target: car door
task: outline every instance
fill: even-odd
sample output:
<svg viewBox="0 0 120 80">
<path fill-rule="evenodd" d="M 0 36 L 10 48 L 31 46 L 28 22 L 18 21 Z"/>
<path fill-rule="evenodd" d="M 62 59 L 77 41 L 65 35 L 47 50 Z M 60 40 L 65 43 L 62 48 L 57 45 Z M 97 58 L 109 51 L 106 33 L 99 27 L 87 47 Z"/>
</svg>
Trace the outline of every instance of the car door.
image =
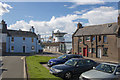
<svg viewBox="0 0 120 80">
<path fill-rule="evenodd" d="M 120 80 L 120 74 L 117 74 L 116 73 L 116 78 L 118 78 L 118 80 Z M 119 72 L 120 73 L 120 66 L 118 66 L 116 72 Z"/>
<path fill-rule="evenodd" d="M 86 71 L 92 69 L 94 65 L 94 62 L 90 60 L 86 60 L 88 59 L 84 60 L 85 70 Z"/>
<path fill-rule="evenodd" d="M 74 72 L 77 76 L 78 73 L 78 75 L 82 73 L 83 71 L 84 73 L 84 65 L 83 60 L 79 60 L 76 66 L 75 67 Z"/>
</svg>

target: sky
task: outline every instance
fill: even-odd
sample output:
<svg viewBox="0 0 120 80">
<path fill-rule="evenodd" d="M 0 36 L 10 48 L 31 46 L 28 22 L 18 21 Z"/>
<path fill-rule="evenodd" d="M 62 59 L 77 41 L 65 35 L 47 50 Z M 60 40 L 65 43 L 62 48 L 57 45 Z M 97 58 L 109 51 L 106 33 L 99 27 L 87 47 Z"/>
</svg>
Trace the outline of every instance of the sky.
<svg viewBox="0 0 120 80">
<path fill-rule="evenodd" d="M 2 0 L 6 2 L 0 2 L 0 18 L 5 20 L 8 26 L 8 29 L 12 29 L 17 30 L 21 29 L 27 31 L 33 26 L 35 27 L 35 32 L 43 37 L 49 37 L 52 33 L 52 31 L 59 29 L 60 31 L 68 33 L 65 37 L 66 41 L 71 41 L 72 39 L 72 35 L 75 31 L 77 28 L 77 23 L 79 22 L 84 26 L 95 25 L 108 23 L 117 22 L 118 12 L 118 2 L 111 2 L 113 1 L 109 2 L 102 0 L 94 0 L 91 2 L 90 2 L 91 0 L 84 0 L 84 2 L 77 2 L 81 0 L 69 0 L 69 2 L 66 0 L 62 2 L 62 1 L 60 2 L 56 0 L 50 1 L 51 0 L 39 1 L 35 0 L 35 1 L 17 2 L 17 0 L 14 2 L 10 1 L 12 2 Z M 86 1 L 88 2 L 85 2 Z"/>
</svg>

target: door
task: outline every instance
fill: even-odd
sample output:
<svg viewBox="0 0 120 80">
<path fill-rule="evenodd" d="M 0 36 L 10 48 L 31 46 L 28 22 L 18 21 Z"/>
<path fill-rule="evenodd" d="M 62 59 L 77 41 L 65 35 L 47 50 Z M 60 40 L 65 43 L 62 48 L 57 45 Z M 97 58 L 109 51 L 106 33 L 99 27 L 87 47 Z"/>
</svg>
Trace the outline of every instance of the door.
<svg viewBox="0 0 120 80">
<path fill-rule="evenodd" d="M 23 53 L 25 53 L 25 46 L 23 46 Z"/>
<path fill-rule="evenodd" d="M 97 57 L 100 58 L 101 58 L 101 50 L 102 49 L 98 48 L 98 53 Z"/>
<path fill-rule="evenodd" d="M 87 58 L 87 48 L 83 48 L 83 56 L 86 56 Z"/>
</svg>

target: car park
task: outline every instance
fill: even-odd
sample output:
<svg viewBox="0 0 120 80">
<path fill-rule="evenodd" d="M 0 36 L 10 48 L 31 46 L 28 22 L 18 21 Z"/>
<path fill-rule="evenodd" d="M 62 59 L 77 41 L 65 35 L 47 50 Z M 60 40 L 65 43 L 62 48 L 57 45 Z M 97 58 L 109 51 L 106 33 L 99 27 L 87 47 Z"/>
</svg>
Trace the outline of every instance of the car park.
<svg viewBox="0 0 120 80">
<path fill-rule="evenodd" d="M 65 63 L 66 61 L 72 58 L 83 58 L 83 56 L 74 54 L 64 54 L 66 55 L 62 55 L 57 58 L 49 60 L 47 65 L 50 67 L 54 65 L 61 64 Z"/>
<path fill-rule="evenodd" d="M 96 66 L 98 64 L 94 61 L 89 59 L 87 59 L 73 58 L 71 59 L 66 62 L 65 63 L 65 64 L 56 65 L 51 67 L 50 69 L 50 73 L 56 76 L 66 79 L 71 79 L 74 75 L 78 75 L 79 78 L 79 75 L 83 72 L 87 71 L 93 68 L 93 66 Z"/>
<path fill-rule="evenodd" d="M 120 80 L 120 64 L 106 63 L 102 63 L 100 64 L 95 68 L 92 70 L 82 73 L 79 79 L 82 80 Z"/>
</svg>

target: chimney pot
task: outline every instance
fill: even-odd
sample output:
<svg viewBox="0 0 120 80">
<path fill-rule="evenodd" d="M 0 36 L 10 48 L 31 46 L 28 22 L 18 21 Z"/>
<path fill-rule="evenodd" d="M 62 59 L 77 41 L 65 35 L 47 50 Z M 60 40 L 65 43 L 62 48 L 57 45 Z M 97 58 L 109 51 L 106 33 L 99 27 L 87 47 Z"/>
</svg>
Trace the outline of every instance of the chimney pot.
<svg viewBox="0 0 120 80">
<path fill-rule="evenodd" d="M 77 29 L 83 28 L 81 23 L 79 22 L 77 25 Z"/>
</svg>

